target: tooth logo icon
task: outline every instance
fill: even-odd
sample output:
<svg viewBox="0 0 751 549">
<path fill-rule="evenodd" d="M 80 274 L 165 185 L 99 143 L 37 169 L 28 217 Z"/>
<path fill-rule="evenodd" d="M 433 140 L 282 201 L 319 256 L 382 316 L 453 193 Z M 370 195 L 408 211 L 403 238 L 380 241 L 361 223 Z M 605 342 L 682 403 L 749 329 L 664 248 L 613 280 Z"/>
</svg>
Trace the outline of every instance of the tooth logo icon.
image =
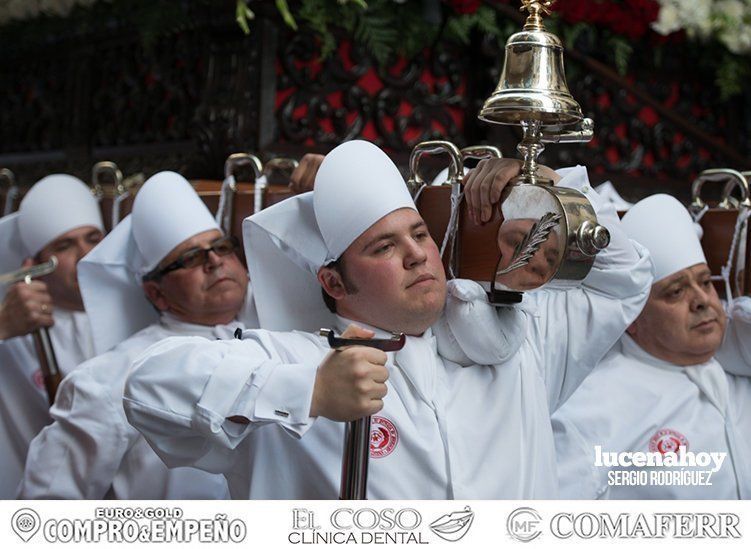
<svg viewBox="0 0 751 549">
<path fill-rule="evenodd" d="M 441 538 L 447 541 L 454 542 L 462 539 L 471 527 L 474 517 L 474 513 L 468 505 L 463 511 L 455 512 L 448 514 L 442 516 L 429 525 L 432 532 Z"/>
<path fill-rule="evenodd" d="M 34 510 L 27 508 L 21 508 L 12 516 L 11 525 L 13 530 L 24 542 L 28 542 L 37 532 L 39 530 L 41 521 L 39 516 Z"/>
</svg>

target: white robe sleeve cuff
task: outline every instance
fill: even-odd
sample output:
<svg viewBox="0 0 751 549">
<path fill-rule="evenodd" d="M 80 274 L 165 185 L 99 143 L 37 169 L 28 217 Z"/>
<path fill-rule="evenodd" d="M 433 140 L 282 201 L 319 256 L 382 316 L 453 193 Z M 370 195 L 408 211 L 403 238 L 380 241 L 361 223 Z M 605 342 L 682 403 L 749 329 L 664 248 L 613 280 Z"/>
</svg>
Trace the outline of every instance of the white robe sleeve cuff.
<svg viewBox="0 0 751 549">
<path fill-rule="evenodd" d="M 251 389 L 240 396 L 233 405 L 230 415 L 240 415 L 248 418 L 251 422 L 266 423 L 275 422 L 293 436 L 300 437 L 312 426 L 315 418 L 309 417 L 315 380 L 318 367 L 317 362 L 308 364 L 277 364 L 265 371 L 269 374 L 262 379 L 254 378 Z"/>
</svg>

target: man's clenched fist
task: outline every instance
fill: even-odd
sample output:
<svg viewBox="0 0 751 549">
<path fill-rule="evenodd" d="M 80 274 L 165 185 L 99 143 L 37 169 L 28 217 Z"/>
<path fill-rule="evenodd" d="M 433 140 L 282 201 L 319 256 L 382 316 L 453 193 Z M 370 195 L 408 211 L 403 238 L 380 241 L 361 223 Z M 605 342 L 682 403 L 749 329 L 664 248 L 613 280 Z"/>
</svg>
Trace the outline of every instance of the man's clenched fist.
<svg viewBox="0 0 751 549">
<path fill-rule="evenodd" d="M 386 367 L 387 355 L 384 351 L 372 348 L 359 346 L 351 346 L 335 350 L 328 354 L 317 370 L 310 413 L 312 417 L 320 416 L 336 421 L 350 421 L 374 414 L 383 408 L 383 399 L 387 392 L 386 381 L 389 375 Z M 373 332 L 351 324 L 343 333 L 342 337 L 369 338 L 375 336 Z"/>
</svg>

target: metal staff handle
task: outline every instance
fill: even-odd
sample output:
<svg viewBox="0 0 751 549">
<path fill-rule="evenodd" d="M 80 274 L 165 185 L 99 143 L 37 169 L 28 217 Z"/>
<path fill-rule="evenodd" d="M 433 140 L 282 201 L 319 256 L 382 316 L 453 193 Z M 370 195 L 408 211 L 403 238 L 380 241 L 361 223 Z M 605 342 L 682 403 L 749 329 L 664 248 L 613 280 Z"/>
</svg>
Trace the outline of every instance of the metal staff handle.
<svg viewBox="0 0 751 549">
<path fill-rule="evenodd" d="M 10 169 L 4 168 L 0 170 L 0 180 L 6 180 L 8 184 L 3 212 L 2 211 L 2 216 L 6 216 L 13 212 L 15 200 L 19 193 L 14 174 Z"/>
<path fill-rule="evenodd" d="M 339 500 L 367 500 L 367 487 L 370 446 L 370 432 L 371 416 L 367 416 L 354 421 L 347 422 L 345 429 L 343 460 Z M 386 352 L 392 352 L 400 350 L 406 342 L 405 334 L 395 334 L 391 339 L 376 339 L 344 338 L 336 336 L 332 329 L 322 329 L 318 332 L 321 336 L 326 337 L 331 348 L 336 349 L 353 345 L 365 346 L 382 350 Z"/>
<path fill-rule="evenodd" d="M 62 377 L 49 333 L 45 326 L 32 333 L 37 354 L 50 406 L 54 403 L 56 393 Z M 0 283 L 10 284 L 22 281 L 27 284 L 31 283 L 32 279 L 51 273 L 56 269 L 59 260 L 53 255 L 48 262 L 0 275 Z"/>
</svg>

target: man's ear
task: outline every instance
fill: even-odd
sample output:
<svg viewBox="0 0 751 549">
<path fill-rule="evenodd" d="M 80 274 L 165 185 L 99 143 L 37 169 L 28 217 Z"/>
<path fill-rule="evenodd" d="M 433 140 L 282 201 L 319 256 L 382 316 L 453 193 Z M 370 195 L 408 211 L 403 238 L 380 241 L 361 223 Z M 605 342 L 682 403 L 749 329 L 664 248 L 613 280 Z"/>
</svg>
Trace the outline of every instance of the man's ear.
<svg viewBox="0 0 751 549">
<path fill-rule="evenodd" d="M 323 267 L 318 271 L 317 278 L 324 291 L 335 300 L 343 298 L 347 294 L 341 275 L 337 270 L 327 267 Z"/>
<path fill-rule="evenodd" d="M 639 317 L 637 317 L 637 319 L 630 325 L 628 327 L 625 332 L 633 338 L 636 336 L 638 329 L 638 325 Z"/>
<path fill-rule="evenodd" d="M 142 286 L 147 299 L 152 303 L 152 305 L 162 312 L 169 310 L 169 304 L 157 282 L 151 280 L 143 282 Z"/>
</svg>

